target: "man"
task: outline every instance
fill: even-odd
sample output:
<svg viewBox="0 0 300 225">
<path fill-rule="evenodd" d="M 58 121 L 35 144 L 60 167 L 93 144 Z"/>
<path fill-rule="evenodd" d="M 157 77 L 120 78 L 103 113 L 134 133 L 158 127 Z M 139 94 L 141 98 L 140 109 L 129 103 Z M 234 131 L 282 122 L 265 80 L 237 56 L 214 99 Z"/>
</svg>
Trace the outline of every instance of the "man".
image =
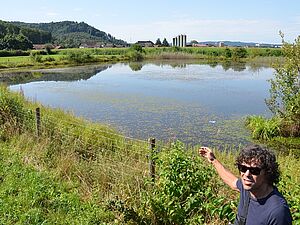
<svg viewBox="0 0 300 225">
<path fill-rule="evenodd" d="M 236 160 L 236 165 L 240 173 L 240 177 L 239 179 L 219 162 L 211 150 L 211 149 L 202 146 L 199 150 L 200 155 L 206 158 L 215 168 L 222 180 L 234 190 L 240 191 L 240 199 L 237 216 L 234 224 L 237 225 L 243 224 L 250 225 L 292 225 L 292 220 L 290 211 L 286 201 L 274 185 L 279 181 L 279 170 L 275 155 L 266 149 L 258 145 L 252 145 L 243 149 L 238 156 Z"/>
</svg>

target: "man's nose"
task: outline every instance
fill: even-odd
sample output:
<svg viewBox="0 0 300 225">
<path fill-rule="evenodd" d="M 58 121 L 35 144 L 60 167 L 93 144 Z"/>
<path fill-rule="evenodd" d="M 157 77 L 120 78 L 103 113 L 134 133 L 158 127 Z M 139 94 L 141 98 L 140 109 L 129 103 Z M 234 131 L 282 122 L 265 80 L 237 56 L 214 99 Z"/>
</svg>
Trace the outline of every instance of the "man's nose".
<svg viewBox="0 0 300 225">
<path fill-rule="evenodd" d="M 249 170 L 248 168 L 244 174 L 247 176 L 248 176 L 252 175 Z"/>
</svg>

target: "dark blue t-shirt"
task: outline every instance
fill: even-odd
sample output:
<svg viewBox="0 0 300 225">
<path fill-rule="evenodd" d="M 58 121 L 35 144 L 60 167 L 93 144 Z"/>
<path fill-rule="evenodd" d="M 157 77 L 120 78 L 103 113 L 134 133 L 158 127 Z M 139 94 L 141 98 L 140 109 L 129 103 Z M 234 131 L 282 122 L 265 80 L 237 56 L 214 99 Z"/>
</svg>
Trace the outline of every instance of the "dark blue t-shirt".
<svg viewBox="0 0 300 225">
<path fill-rule="evenodd" d="M 250 201 L 249 205 L 247 218 L 246 225 L 292 225 L 292 219 L 290 211 L 286 201 L 282 195 L 279 192 L 275 186 L 274 189 L 267 197 L 260 199 L 254 199 L 250 197 Z M 241 179 L 238 179 L 237 186 L 240 191 L 240 200 L 238 208 L 238 212 L 240 215 L 243 205 L 246 191 L 244 190 Z"/>
</svg>

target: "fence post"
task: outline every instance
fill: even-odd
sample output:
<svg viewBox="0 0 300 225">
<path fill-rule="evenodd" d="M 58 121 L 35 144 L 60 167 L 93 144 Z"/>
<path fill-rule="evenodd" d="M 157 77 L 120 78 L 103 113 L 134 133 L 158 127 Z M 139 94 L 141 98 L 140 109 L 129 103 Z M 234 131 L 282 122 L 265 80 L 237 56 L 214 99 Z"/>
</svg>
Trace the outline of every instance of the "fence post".
<svg viewBox="0 0 300 225">
<path fill-rule="evenodd" d="M 149 138 L 150 150 L 151 151 L 149 159 L 149 174 L 153 183 L 155 180 L 155 160 L 154 162 L 153 157 L 155 153 L 154 150 L 155 152 L 155 138 Z"/>
<path fill-rule="evenodd" d="M 40 137 L 41 131 L 40 133 L 41 129 L 41 121 L 40 112 L 40 108 L 38 108 L 40 107 L 36 108 L 36 124 L 37 136 Z"/>
</svg>

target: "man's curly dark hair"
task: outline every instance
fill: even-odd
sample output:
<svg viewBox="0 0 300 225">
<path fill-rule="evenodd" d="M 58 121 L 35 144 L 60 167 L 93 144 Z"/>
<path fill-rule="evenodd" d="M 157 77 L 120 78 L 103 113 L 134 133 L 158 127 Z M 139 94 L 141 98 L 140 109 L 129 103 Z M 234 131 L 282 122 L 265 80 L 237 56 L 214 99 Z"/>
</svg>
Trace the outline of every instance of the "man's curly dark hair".
<svg viewBox="0 0 300 225">
<path fill-rule="evenodd" d="M 278 183 L 280 175 L 279 167 L 277 162 L 276 161 L 276 157 L 274 153 L 263 147 L 259 145 L 250 145 L 241 150 L 241 151 L 236 159 L 236 166 L 239 164 L 246 163 L 250 165 L 253 162 L 257 162 L 258 166 L 266 171 L 265 172 L 269 184 L 272 185 Z"/>
</svg>

